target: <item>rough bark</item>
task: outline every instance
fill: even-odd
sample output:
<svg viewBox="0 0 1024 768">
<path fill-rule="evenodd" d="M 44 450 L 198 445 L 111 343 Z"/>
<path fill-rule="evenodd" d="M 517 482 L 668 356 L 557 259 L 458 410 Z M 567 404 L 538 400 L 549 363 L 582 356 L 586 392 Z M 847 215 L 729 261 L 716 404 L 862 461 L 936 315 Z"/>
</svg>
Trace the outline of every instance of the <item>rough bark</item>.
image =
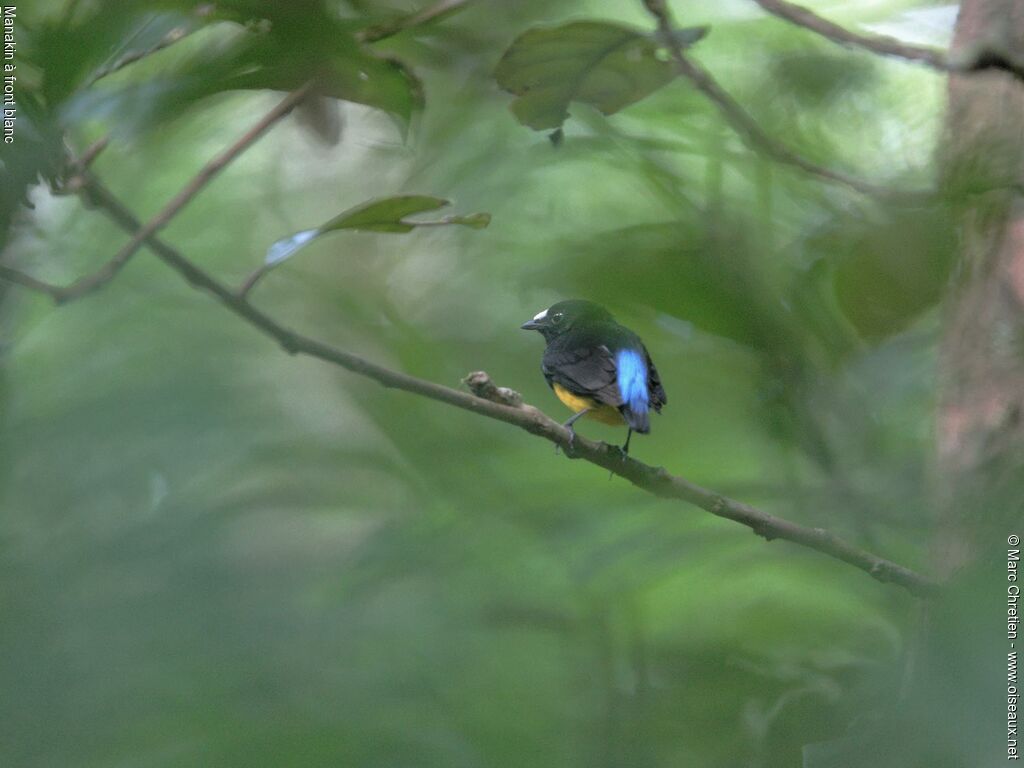
<svg viewBox="0 0 1024 768">
<path fill-rule="evenodd" d="M 950 76 L 944 182 L 950 194 L 951 210 L 961 223 L 962 266 L 948 306 L 940 359 L 940 392 L 938 422 L 938 463 L 947 493 L 939 541 L 942 569 L 948 573 L 969 562 L 981 548 L 987 548 L 1000 530 L 1020 518 L 1019 481 L 1024 442 L 1024 270 L 1024 84 L 1003 72 Z M 1015 0 L 963 0 L 952 47 L 953 56 L 996 41 L 1013 50 L 1024 50 L 1024 4 Z"/>
</svg>

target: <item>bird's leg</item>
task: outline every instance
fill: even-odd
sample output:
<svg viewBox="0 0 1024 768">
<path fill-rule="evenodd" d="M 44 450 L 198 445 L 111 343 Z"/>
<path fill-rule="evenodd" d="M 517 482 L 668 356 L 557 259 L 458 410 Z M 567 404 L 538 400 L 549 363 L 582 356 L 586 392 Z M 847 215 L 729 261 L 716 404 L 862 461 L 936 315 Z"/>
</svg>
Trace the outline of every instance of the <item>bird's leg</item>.
<svg viewBox="0 0 1024 768">
<path fill-rule="evenodd" d="M 632 428 L 628 428 L 627 439 L 625 443 L 621 449 L 623 456 L 623 461 L 628 456 L 629 446 L 631 438 L 632 432 L 633 432 Z"/>
<path fill-rule="evenodd" d="M 564 428 L 568 429 L 570 434 L 569 441 L 567 448 L 567 454 L 572 452 L 575 436 L 574 423 L 592 409 L 589 408 L 585 408 L 582 410 L 577 412 L 562 425 Z M 555 450 L 557 455 L 559 451 L 559 446 L 556 444 Z"/>
</svg>

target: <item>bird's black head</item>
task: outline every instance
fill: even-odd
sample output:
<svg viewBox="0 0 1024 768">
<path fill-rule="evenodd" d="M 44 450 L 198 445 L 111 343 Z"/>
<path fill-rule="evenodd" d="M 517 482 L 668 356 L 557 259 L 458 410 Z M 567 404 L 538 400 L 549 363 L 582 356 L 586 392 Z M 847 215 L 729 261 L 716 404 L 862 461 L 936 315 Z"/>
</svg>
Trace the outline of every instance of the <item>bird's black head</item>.
<svg viewBox="0 0 1024 768">
<path fill-rule="evenodd" d="M 575 299 L 559 302 L 540 312 L 532 319 L 520 327 L 525 330 L 537 330 L 549 341 L 572 328 L 591 322 L 612 321 L 612 316 L 608 311 L 599 305 L 586 300 Z"/>
</svg>

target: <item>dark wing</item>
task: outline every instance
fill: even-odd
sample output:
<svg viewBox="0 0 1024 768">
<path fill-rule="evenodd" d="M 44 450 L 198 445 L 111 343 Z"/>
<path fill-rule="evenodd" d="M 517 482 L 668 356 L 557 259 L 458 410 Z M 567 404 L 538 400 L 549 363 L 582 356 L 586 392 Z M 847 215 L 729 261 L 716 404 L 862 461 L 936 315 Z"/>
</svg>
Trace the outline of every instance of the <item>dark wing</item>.
<svg viewBox="0 0 1024 768">
<path fill-rule="evenodd" d="M 661 382 L 659 374 L 645 346 L 644 350 L 649 375 L 648 380 L 648 385 L 650 401 L 650 405 L 656 412 L 660 412 L 662 406 L 667 404 L 667 396 Z"/>
<path fill-rule="evenodd" d="M 617 408 L 623 404 L 617 383 L 615 359 L 605 345 L 589 346 L 578 346 L 554 344 L 547 347 L 542 360 L 542 372 L 550 385 L 558 384 L 574 394 L 590 397 L 600 402 Z"/>
</svg>

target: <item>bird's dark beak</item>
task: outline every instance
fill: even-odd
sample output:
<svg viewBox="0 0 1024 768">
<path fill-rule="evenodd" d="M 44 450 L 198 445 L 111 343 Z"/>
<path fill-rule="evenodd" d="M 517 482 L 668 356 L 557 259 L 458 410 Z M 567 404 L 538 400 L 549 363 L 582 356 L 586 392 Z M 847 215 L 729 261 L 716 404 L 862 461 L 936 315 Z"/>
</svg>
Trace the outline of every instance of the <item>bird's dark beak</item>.
<svg viewBox="0 0 1024 768">
<path fill-rule="evenodd" d="M 521 329 L 526 330 L 540 330 L 548 326 L 550 321 L 549 320 L 547 310 L 543 310 L 536 315 L 531 319 L 521 325 Z"/>
</svg>

